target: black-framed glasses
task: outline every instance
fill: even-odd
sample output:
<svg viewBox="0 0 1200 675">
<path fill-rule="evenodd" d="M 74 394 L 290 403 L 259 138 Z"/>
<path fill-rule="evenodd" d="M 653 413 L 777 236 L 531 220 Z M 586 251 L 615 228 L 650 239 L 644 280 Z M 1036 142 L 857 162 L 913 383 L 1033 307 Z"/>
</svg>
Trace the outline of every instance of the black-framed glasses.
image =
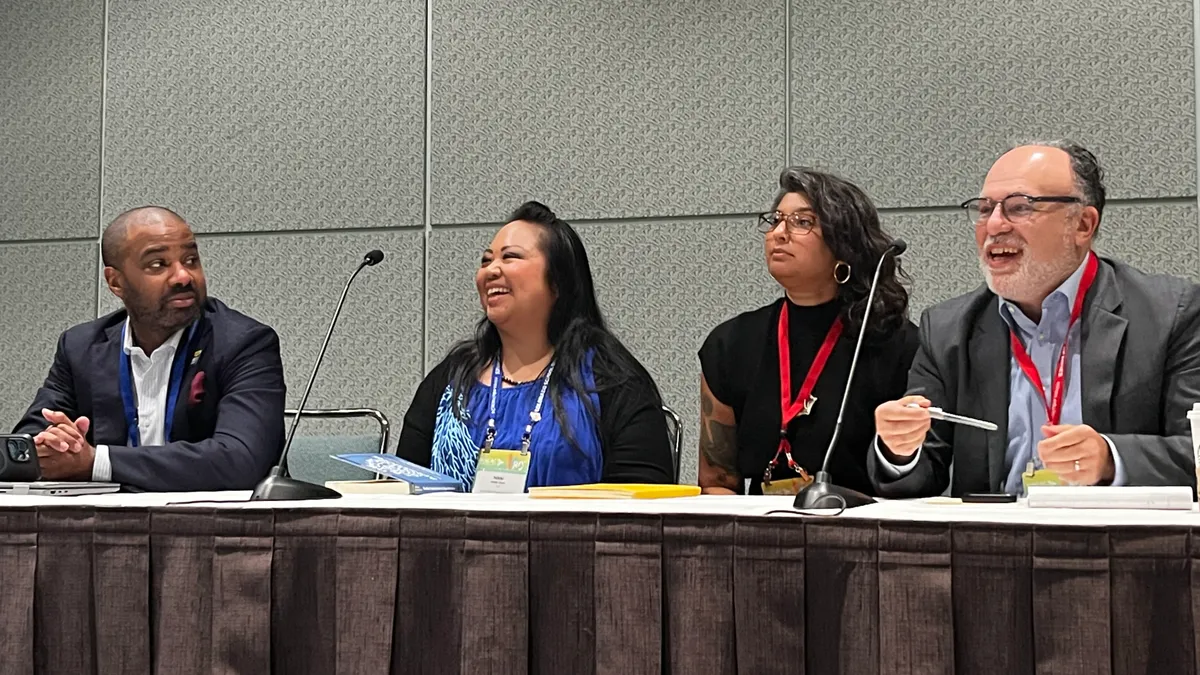
<svg viewBox="0 0 1200 675">
<path fill-rule="evenodd" d="M 775 230 L 781 222 L 786 223 L 786 229 L 789 234 L 797 234 L 804 235 L 810 233 L 817 223 L 815 214 L 810 211 L 797 211 L 790 214 L 784 214 L 778 211 L 769 211 L 758 215 L 757 229 L 761 234 L 766 234 Z"/>
<path fill-rule="evenodd" d="M 988 198 L 976 198 L 965 201 L 960 205 L 970 222 L 974 225 L 982 224 L 991 217 L 996 207 L 1000 206 L 1002 216 L 1007 220 L 1013 223 L 1020 223 L 1027 222 L 1037 210 L 1037 203 L 1058 203 L 1063 204 L 1082 203 L 1082 199 L 1074 196 L 1034 196 L 1018 193 L 1010 195 L 999 201 L 992 200 Z"/>
</svg>

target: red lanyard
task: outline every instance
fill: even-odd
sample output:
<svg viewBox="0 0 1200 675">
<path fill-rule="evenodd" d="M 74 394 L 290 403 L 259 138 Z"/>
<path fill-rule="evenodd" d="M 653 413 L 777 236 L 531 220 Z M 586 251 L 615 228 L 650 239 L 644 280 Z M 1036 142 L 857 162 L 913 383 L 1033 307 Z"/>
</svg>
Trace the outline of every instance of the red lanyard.
<svg viewBox="0 0 1200 675">
<path fill-rule="evenodd" d="M 809 368 L 808 372 L 795 399 L 791 400 L 791 369 L 789 331 L 789 309 L 786 300 L 781 310 L 778 326 L 778 341 L 779 369 L 781 389 L 781 417 L 780 440 L 777 452 L 767 467 L 764 476 L 764 482 L 770 482 L 773 469 L 777 465 L 780 455 L 786 456 L 789 468 L 798 473 L 803 472 L 792 457 L 790 443 L 787 438 L 787 425 L 794 417 L 810 414 L 812 407 L 816 400 L 811 394 L 843 330 L 843 323 L 841 317 L 837 317 L 828 331 L 823 343 Z"/>
<path fill-rule="evenodd" d="M 1098 268 L 1098 259 L 1094 253 L 1089 253 L 1089 257 L 1076 295 L 1069 322 L 1052 379 L 1050 396 L 1048 400 L 1038 371 L 1029 354 L 1015 332 L 1010 329 L 1010 338 L 1013 355 L 1017 360 L 1019 366 L 1026 376 L 1034 385 L 1046 409 L 1048 425 L 1056 425 L 1060 424 L 1064 396 L 1069 335 L 1071 329 L 1081 315 L 1085 297 L 1096 276 Z"/>
</svg>

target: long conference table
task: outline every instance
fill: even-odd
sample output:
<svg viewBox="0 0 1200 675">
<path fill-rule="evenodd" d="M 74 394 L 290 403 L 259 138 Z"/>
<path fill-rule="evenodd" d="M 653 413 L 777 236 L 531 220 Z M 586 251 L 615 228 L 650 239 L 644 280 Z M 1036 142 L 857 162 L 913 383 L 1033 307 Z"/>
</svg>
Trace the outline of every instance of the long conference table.
<svg viewBox="0 0 1200 675">
<path fill-rule="evenodd" d="M 1200 512 L 1097 511 L 929 502 L 882 502 L 831 517 L 788 514 L 790 499 L 771 497 L 704 497 L 662 500 L 551 500 L 489 495 L 360 496 L 320 502 L 246 503 L 247 493 L 123 494 L 69 498 L 0 496 L 0 674 L 381 673 L 700 674 L 841 673 L 1197 674 L 1200 651 Z"/>
</svg>

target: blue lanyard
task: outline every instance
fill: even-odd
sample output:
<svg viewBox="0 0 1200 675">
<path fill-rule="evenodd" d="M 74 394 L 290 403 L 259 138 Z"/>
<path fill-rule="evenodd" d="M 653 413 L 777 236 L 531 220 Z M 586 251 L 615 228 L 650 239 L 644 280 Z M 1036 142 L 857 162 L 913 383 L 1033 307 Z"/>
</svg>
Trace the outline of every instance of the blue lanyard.
<svg viewBox="0 0 1200 675">
<path fill-rule="evenodd" d="M 138 425 L 138 411 L 132 379 L 130 355 L 124 352 L 126 324 L 122 329 L 122 351 L 119 372 L 119 384 L 122 396 L 124 414 L 128 432 L 129 443 L 131 447 L 138 447 L 140 443 L 140 431 Z M 164 439 L 170 443 L 174 413 L 187 362 L 187 350 L 196 325 L 192 323 L 175 354 L 168 390 L 167 405 L 164 414 Z"/>
<path fill-rule="evenodd" d="M 491 384 L 490 412 L 484 445 L 481 451 L 486 452 L 491 450 L 496 433 L 496 409 L 498 392 L 503 378 L 501 367 L 501 360 L 499 352 L 494 360 Z M 521 454 L 527 453 L 530 447 L 532 430 L 535 424 L 541 420 L 541 412 L 548 386 L 556 363 L 552 360 L 548 367 L 534 408 L 529 415 L 529 420 L 523 432 L 521 442 Z"/>
</svg>

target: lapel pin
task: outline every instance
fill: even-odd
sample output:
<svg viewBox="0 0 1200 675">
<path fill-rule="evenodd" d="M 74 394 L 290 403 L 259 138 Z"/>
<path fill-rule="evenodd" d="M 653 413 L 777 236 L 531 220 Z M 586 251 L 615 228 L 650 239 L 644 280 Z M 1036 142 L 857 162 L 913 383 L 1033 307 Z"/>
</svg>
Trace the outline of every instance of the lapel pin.
<svg viewBox="0 0 1200 675">
<path fill-rule="evenodd" d="M 202 354 L 202 350 L 196 350 L 194 353 L 189 366 L 195 366 Z"/>
</svg>

